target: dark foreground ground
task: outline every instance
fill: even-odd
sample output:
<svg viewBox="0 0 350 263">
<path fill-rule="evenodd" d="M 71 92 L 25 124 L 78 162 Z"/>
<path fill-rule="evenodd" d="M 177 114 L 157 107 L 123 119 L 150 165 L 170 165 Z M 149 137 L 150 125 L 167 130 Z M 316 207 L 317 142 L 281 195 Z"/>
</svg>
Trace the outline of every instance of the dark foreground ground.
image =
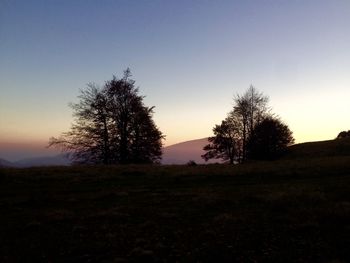
<svg viewBox="0 0 350 263">
<path fill-rule="evenodd" d="M 214 165 L 189 167 L 183 166 L 76 167 L 64 168 L 0 169 L 0 262 L 125 262 L 129 261 L 150 262 L 344 262 L 350 261 L 350 157 L 329 158 L 304 160 L 288 160 L 276 162 L 247 164 L 239 166 Z"/>
</svg>

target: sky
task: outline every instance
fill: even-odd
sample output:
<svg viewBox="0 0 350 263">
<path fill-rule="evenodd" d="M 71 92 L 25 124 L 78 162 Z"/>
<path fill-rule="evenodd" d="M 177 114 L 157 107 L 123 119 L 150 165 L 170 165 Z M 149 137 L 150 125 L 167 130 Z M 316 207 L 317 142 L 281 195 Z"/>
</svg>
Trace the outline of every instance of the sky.
<svg viewBox="0 0 350 263">
<path fill-rule="evenodd" d="M 72 111 L 68 106 L 68 102 L 78 102 L 79 91 L 91 82 L 102 85 L 114 75 L 121 77 L 125 68 L 130 67 L 134 78 L 146 105 L 155 107 L 154 121 L 166 137 L 165 145 L 210 136 L 214 125 L 220 123 L 232 108 L 234 95 L 245 93 L 251 84 L 270 98 L 269 104 L 273 110 L 292 130 L 297 143 L 331 139 L 335 138 L 341 130 L 350 130 L 350 1 L 346 0 L 284 0 L 229 1 L 163 0 L 128 1 L 56 0 L 28 1 L 0 0 L 0 157 L 12 160 L 55 152 L 45 148 L 49 138 L 68 130 L 73 122 Z"/>
</svg>

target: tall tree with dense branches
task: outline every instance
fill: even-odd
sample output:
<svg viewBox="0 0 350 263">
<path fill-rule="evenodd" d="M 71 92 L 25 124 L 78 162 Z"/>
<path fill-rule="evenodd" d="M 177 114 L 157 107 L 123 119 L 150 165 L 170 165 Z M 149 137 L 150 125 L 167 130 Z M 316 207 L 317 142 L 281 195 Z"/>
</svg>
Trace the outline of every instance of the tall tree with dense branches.
<svg viewBox="0 0 350 263">
<path fill-rule="evenodd" d="M 135 163 L 151 163 L 158 162 L 161 158 L 162 140 L 164 137 L 155 124 L 152 118 L 154 107 L 146 107 L 143 102 L 143 97 L 138 94 L 139 90 L 135 86 L 135 81 L 131 79 L 131 73 L 129 69 L 124 72 L 124 76 L 120 79 L 113 76 L 112 80 L 106 82 L 102 89 L 93 84 L 89 84 L 87 89 L 81 91 L 79 103 L 70 105 L 74 112 L 75 122 L 69 131 L 64 133 L 58 138 L 51 138 L 49 142 L 49 146 L 55 146 L 72 153 L 72 157 L 75 162 L 84 163 L 120 164 Z"/>
</svg>

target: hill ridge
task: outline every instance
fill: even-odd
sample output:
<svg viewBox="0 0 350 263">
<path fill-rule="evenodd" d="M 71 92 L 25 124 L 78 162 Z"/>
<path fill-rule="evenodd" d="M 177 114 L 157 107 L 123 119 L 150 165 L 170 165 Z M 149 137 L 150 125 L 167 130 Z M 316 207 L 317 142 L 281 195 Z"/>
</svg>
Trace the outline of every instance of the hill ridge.
<svg viewBox="0 0 350 263">
<path fill-rule="evenodd" d="M 340 138 L 342 139 L 325 140 L 323 141 L 307 142 L 296 144 L 289 147 L 287 154 L 284 158 L 287 159 L 313 158 L 323 157 L 346 156 L 350 156 L 350 138 Z"/>
</svg>

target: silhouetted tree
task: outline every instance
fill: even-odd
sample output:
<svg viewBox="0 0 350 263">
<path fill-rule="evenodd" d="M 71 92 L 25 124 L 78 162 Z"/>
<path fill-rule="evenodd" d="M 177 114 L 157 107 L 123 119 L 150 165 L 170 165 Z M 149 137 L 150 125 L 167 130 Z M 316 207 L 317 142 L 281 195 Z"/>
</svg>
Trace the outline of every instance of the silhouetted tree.
<svg viewBox="0 0 350 263">
<path fill-rule="evenodd" d="M 268 105 L 267 107 L 268 97 L 257 91 L 252 85 L 242 96 L 238 95 L 234 98 L 234 105 L 233 110 L 229 113 L 227 118 L 220 125 L 216 125 L 213 130 L 214 136 L 209 138 L 209 144 L 204 147 L 206 153 L 202 156 L 206 161 L 214 158 L 228 160 L 231 164 L 235 161 L 242 162 L 247 158 L 247 153 L 246 149 L 247 141 L 252 131 L 265 117 L 270 115 Z"/>
<path fill-rule="evenodd" d="M 270 159 L 276 157 L 284 151 L 288 145 L 294 142 L 292 134 L 288 127 L 278 119 L 273 117 L 268 106 L 268 97 L 257 91 L 252 85 L 242 96 L 238 95 L 234 98 L 234 103 L 233 110 L 229 113 L 227 118 L 222 121 L 221 125 L 216 125 L 213 130 L 214 136 L 209 138 L 209 144 L 202 149 L 207 152 L 201 156 L 207 161 L 210 159 L 221 159 L 227 161 L 232 164 L 236 161 L 243 162 L 247 159 L 265 158 Z"/>
<path fill-rule="evenodd" d="M 154 107 L 146 107 L 143 102 L 143 96 L 138 95 L 138 90 L 135 86 L 135 81 L 130 79 L 131 73 L 128 68 L 124 73 L 123 78 L 117 79 L 114 75 L 112 80 L 106 82 L 103 88 L 99 88 L 93 84 L 89 84 L 86 90 L 82 90 L 79 97 L 80 103 L 70 105 L 74 112 L 75 122 L 69 131 L 64 133 L 58 138 L 51 138 L 49 142 L 49 146 L 55 146 L 60 148 L 65 151 L 72 152 L 72 157 L 75 162 L 84 163 L 122 164 L 133 163 L 151 163 L 160 161 L 163 135 L 156 126 L 152 118 Z"/>
<path fill-rule="evenodd" d="M 234 103 L 235 103 L 233 111 L 230 114 L 235 116 L 240 119 L 242 130 L 241 128 L 242 140 L 242 162 L 247 158 L 246 150 L 247 140 L 255 126 L 266 116 L 268 115 L 269 109 L 267 105 L 268 101 L 268 97 L 257 91 L 255 87 L 251 85 L 247 91 L 242 96 L 238 95 L 234 99 Z"/>
<path fill-rule="evenodd" d="M 288 146 L 295 142 L 291 131 L 287 125 L 277 118 L 271 117 L 266 117 L 259 123 L 255 126 L 248 139 L 247 147 L 248 159 L 265 160 L 270 160 L 275 159 L 282 155 L 286 150 Z"/>
<path fill-rule="evenodd" d="M 109 136 L 111 125 L 108 119 L 107 111 L 107 98 L 103 92 L 95 84 L 89 84 L 85 90 L 81 90 L 81 94 L 77 97 L 81 100 L 76 104 L 70 104 L 70 106 L 73 110 L 73 115 L 75 119 L 75 123 L 71 127 L 70 131 L 64 133 L 58 138 L 51 137 L 48 145 L 58 147 L 65 151 L 71 152 L 73 160 L 78 162 L 93 163 L 104 163 L 106 164 L 110 162 L 110 157 L 109 153 L 110 149 L 110 140 Z"/>
<path fill-rule="evenodd" d="M 202 149 L 207 152 L 201 157 L 207 161 L 210 159 L 221 159 L 227 161 L 231 164 L 233 164 L 235 160 L 239 160 L 241 146 L 240 127 L 240 123 L 232 116 L 228 116 L 220 125 L 216 125 L 213 129 L 214 136 L 208 138 L 209 143 Z"/>
<path fill-rule="evenodd" d="M 347 138 L 350 137 L 350 130 L 346 131 L 344 131 L 340 132 L 336 138 L 337 139 Z"/>
</svg>

